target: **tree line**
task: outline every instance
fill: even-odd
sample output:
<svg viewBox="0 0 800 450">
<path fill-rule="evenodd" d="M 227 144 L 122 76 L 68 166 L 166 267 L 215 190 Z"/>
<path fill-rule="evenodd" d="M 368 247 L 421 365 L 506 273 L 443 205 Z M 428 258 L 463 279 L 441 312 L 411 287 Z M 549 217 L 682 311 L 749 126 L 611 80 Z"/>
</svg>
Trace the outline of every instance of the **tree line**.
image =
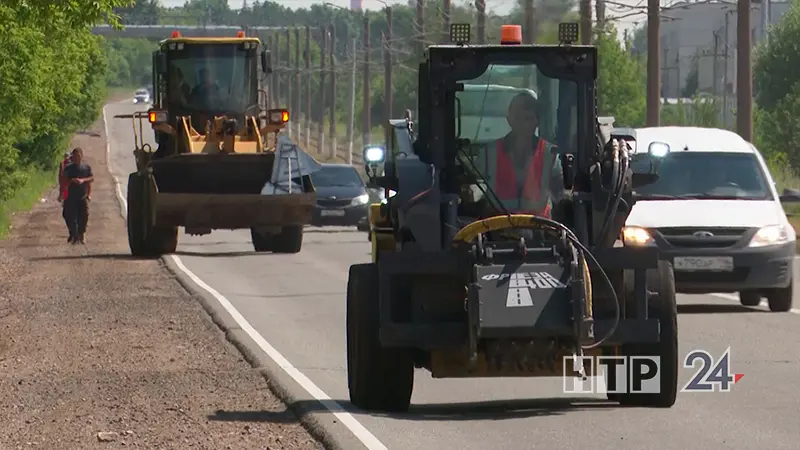
<svg viewBox="0 0 800 450">
<path fill-rule="evenodd" d="M 0 96 L 0 210 L 0 223 L 8 212 L 8 204 L 23 191 L 45 188 L 41 185 L 45 175 L 55 168 L 60 155 L 65 151 L 72 135 L 78 130 L 91 124 L 98 116 L 100 108 L 106 96 L 106 75 L 107 59 L 102 47 L 102 40 L 90 33 L 89 25 L 102 21 L 118 26 L 118 19 L 113 12 L 114 8 L 129 3 L 124 0 L 73 0 L 62 2 L 52 2 L 48 0 L 4 0 L 0 5 Z"/>
</svg>

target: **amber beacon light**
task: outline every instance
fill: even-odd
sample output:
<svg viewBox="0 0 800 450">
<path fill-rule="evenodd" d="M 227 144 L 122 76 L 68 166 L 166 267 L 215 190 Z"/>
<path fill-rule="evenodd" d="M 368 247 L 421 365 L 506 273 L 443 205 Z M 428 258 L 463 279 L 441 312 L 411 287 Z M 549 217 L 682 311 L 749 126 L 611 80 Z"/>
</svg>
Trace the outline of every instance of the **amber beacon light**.
<svg viewBox="0 0 800 450">
<path fill-rule="evenodd" d="M 522 27 L 519 25 L 502 25 L 501 30 L 501 45 L 522 45 Z"/>
</svg>

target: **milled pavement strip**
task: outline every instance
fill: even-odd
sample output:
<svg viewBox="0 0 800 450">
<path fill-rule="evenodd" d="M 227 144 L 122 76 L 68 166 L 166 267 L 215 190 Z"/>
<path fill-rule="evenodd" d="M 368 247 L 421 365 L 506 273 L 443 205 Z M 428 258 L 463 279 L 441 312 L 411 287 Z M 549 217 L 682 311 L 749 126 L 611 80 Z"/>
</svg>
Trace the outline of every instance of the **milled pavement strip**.
<svg viewBox="0 0 800 450">
<path fill-rule="evenodd" d="M 224 296 L 204 282 L 183 264 L 177 255 L 166 255 L 161 259 L 183 286 L 198 299 L 218 326 L 225 332 L 226 336 L 252 365 L 265 371 L 268 383 L 282 401 L 297 413 L 301 421 L 313 435 L 329 448 L 348 450 L 363 446 L 370 450 L 389 450 L 386 446 L 338 403 L 331 398 L 290 362 L 261 335 Z M 122 193 L 120 180 L 111 173 L 120 207 L 120 213 L 124 219 L 127 215 L 127 201 Z M 105 105 L 102 110 L 106 140 L 106 156 L 110 173 L 110 134 Z M 340 422 L 333 421 L 328 414 L 322 413 L 311 407 L 298 407 L 299 404 L 308 404 L 310 399 L 318 402 Z M 343 430 L 341 424 L 348 429 Z"/>
</svg>

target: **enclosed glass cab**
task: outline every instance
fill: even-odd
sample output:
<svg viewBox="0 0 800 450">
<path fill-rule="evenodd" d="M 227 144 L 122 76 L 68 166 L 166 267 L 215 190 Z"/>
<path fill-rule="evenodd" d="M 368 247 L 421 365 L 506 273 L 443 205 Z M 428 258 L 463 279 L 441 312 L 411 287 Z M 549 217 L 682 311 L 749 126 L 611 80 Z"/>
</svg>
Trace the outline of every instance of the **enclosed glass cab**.
<svg viewBox="0 0 800 450">
<path fill-rule="evenodd" d="M 160 47 L 162 72 L 161 80 L 161 107 L 167 109 L 172 117 L 184 115 L 192 116 L 193 125 L 202 133 L 199 124 L 216 115 L 224 115 L 237 118 L 258 113 L 258 49 L 259 41 L 255 38 L 174 38 L 163 41 Z"/>
</svg>

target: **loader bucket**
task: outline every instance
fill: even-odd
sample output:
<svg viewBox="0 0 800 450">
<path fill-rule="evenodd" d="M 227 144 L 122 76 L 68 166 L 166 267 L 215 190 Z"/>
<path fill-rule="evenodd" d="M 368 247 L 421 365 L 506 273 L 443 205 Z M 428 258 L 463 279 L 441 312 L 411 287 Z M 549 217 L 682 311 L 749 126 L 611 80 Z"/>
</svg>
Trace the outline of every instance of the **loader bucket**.
<svg viewBox="0 0 800 450">
<path fill-rule="evenodd" d="M 310 182 L 306 182 L 304 189 L 281 195 L 261 195 L 262 190 L 271 177 L 275 158 L 272 152 L 256 154 L 185 154 L 152 161 L 151 165 L 158 193 L 155 200 L 156 226 L 183 226 L 188 228 L 235 229 L 270 226 L 301 225 L 310 223 L 316 196 Z"/>
</svg>

